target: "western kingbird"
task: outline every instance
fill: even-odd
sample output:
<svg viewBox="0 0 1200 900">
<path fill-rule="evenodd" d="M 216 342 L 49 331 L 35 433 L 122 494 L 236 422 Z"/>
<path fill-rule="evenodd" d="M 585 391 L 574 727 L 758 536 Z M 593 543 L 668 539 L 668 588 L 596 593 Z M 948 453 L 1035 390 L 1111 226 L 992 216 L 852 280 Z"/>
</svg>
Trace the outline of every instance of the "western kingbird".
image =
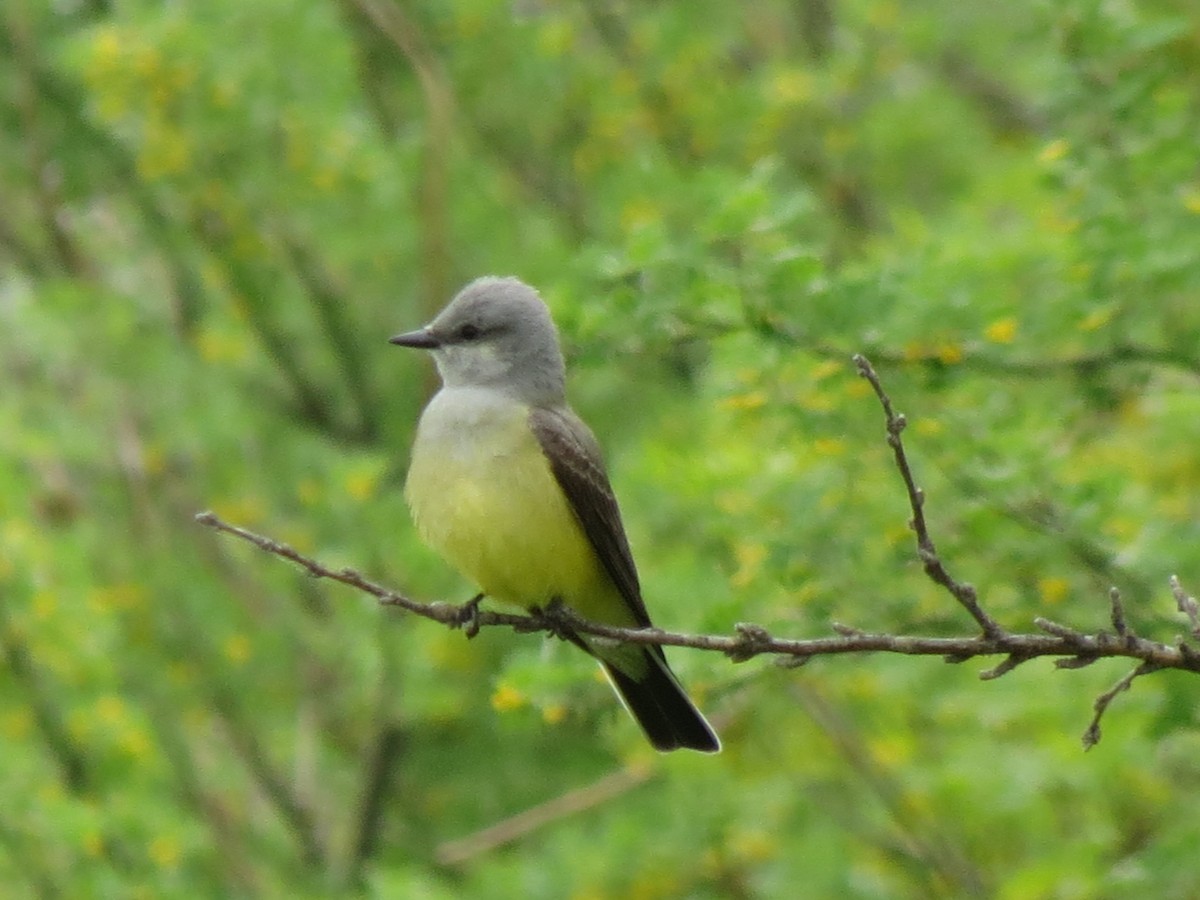
<svg viewBox="0 0 1200 900">
<path fill-rule="evenodd" d="M 427 327 L 391 338 L 391 344 L 431 350 L 443 385 L 421 414 L 405 488 L 406 497 L 422 539 L 493 599 L 533 609 L 559 602 L 585 618 L 622 627 L 650 627 L 633 560 L 598 445 L 591 431 L 566 403 L 565 367 L 549 310 L 534 289 L 514 278 L 484 277 L 467 285 Z M 568 634 L 567 638 L 600 661 L 612 684 L 653 745 L 662 752 L 684 747 L 712 753 L 720 749 L 718 737 L 681 688 L 659 646 L 625 644 L 581 634 Z"/>
</svg>

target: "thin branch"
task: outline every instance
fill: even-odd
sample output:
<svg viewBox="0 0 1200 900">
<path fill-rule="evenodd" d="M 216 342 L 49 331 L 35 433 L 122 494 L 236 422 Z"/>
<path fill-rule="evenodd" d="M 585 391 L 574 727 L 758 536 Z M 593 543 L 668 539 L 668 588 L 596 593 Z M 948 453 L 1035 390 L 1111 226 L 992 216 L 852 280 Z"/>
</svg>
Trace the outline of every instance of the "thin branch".
<svg viewBox="0 0 1200 900">
<path fill-rule="evenodd" d="M 286 384 L 296 413 L 315 429 L 333 436 L 357 440 L 354 430 L 341 422 L 333 400 L 326 393 L 302 358 L 298 344 L 280 322 L 277 281 L 279 272 L 270 264 L 250 261 L 235 249 L 235 226 L 229 218 L 214 210 L 206 211 L 196 207 L 189 211 L 193 236 L 213 261 L 222 267 L 234 294 L 242 300 L 239 307 L 251 332 Z"/>
<path fill-rule="evenodd" d="M 946 637 L 896 635 L 845 629 L 836 637 L 801 639 L 777 638 L 761 625 L 738 624 L 734 635 L 707 635 L 673 632 L 655 628 L 624 628 L 584 619 L 562 607 L 524 614 L 477 610 L 470 617 L 471 624 L 481 627 L 505 626 L 521 633 L 544 632 L 555 636 L 567 631 L 597 636 L 632 644 L 684 647 L 719 652 L 739 662 L 761 655 L 776 655 L 790 662 L 797 658 L 867 652 L 884 652 L 915 656 L 938 656 L 954 662 L 995 655 L 1017 656 L 1025 658 L 1052 657 L 1131 658 L 1166 668 L 1200 672 L 1200 657 L 1191 651 L 1131 635 L 1123 639 L 1106 632 L 1085 633 L 1060 625 L 1048 625 L 1054 633 L 1022 634 L 1000 630 L 994 635 Z M 198 523 L 238 537 L 267 552 L 297 564 L 313 577 L 336 581 L 376 597 L 382 605 L 394 606 L 455 629 L 467 622 L 463 606 L 444 602 L 422 603 L 372 581 L 352 568 L 332 569 L 282 543 L 228 523 L 209 511 L 195 516 Z"/>
<path fill-rule="evenodd" d="M 1200 639 L 1200 608 L 1195 597 L 1188 594 L 1183 588 L 1177 576 L 1172 575 L 1169 580 L 1170 587 L 1176 602 L 1178 611 L 1186 615 L 1190 623 L 1192 636 Z"/>
<path fill-rule="evenodd" d="M 463 838 L 443 843 L 435 849 L 435 858 L 441 864 L 447 866 L 460 865 L 480 855 L 520 839 L 546 825 L 593 808 L 633 789 L 648 781 L 654 774 L 653 767 L 630 767 L 615 771 L 593 783 L 573 790 L 523 811 Z"/>
<path fill-rule="evenodd" d="M 214 685 L 210 697 L 213 706 L 221 718 L 233 748 L 255 781 L 294 836 L 303 863 L 314 870 L 320 870 L 327 859 L 327 850 L 320 832 L 320 825 L 315 810 L 309 807 L 280 768 L 275 765 L 260 735 L 247 721 L 232 691 L 221 685 Z"/>
<path fill-rule="evenodd" d="M 1122 638 L 1126 638 L 1132 634 L 1127 624 L 1120 592 L 1115 586 L 1110 589 L 1110 615 L 1112 624 L 1117 635 Z"/>
<path fill-rule="evenodd" d="M 1047 115 L 1035 106 L 1004 81 L 987 72 L 973 61 L 964 49 L 959 47 L 947 47 L 933 64 L 934 71 L 942 77 L 950 89 L 955 91 L 974 104 L 993 133 L 1000 139 L 1009 139 L 1015 135 L 1026 136 L 1044 133 L 1047 126 Z"/>
<path fill-rule="evenodd" d="M 908 422 L 902 414 L 897 414 L 875 371 L 865 356 L 856 353 L 853 358 L 859 372 L 871 385 L 885 413 L 888 441 L 907 491 L 913 516 L 910 524 L 916 536 L 918 553 L 927 575 L 936 583 L 943 587 L 967 610 L 980 626 L 987 637 L 1003 636 L 1003 629 L 979 605 L 975 589 L 971 585 L 957 581 L 949 573 L 939 556 L 929 532 L 924 513 L 924 493 L 916 484 L 903 444 L 901 435 Z"/>
<path fill-rule="evenodd" d="M 408 735 L 404 727 L 396 722 L 386 722 L 378 731 L 372 744 L 367 750 L 360 792 L 354 817 L 353 836 L 346 879 L 347 884 L 363 887 L 365 867 L 376 855 L 380 846 L 385 817 L 393 792 L 396 764 L 406 744 Z"/>
<path fill-rule="evenodd" d="M 450 77 L 417 19 L 403 4 L 383 3 L 378 0 L 342 0 L 376 30 L 379 36 L 392 45 L 411 67 L 419 85 L 426 110 L 426 124 L 422 163 L 417 182 L 417 214 L 420 222 L 419 249 L 422 303 L 429 312 L 440 308 L 449 292 L 451 261 L 449 217 L 450 161 L 454 135 L 455 102 Z"/>
<path fill-rule="evenodd" d="M 299 238 L 285 230 L 280 236 L 282 246 L 298 279 L 315 309 L 321 328 L 321 333 L 328 341 L 330 349 L 345 380 L 358 412 L 358 430 L 366 440 L 377 439 L 379 426 L 378 402 L 364 363 L 364 354 L 354 338 L 355 330 L 348 313 L 354 306 L 348 302 L 345 289 L 336 284 L 332 274 L 321 259 Z"/>
<path fill-rule="evenodd" d="M 870 749 L 864 736 L 856 731 L 854 725 L 808 681 L 796 681 L 789 686 L 788 693 L 795 698 L 840 753 L 845 762 L 857 775 L 857 780 L 873 793 L 891 820 L 893 827 L 882 833 L 864 822 L 859 825 L 865 838 L 875 841 L 884 852 L 901 855 L 911 863 L 916 863 L 930 894 L 938 893 L 937 887 L 952 886 L 954 896 L 985 896 L 984 876 L 973 864 L 956 832 L 944 828 L 937 817 L 929 815 L 923 804 L 913 802 L 901 783 Z"/>
<path fill-rule="evenodd" d="M 57 767 L 63 787 L 73 795 L 84 795 L 95 786 L 87 758 L 76 741 L 71 738 L 64 712 L 35 662 L 31 651 L 9 619 L 5 598 L 0 594 L 0 655 L 32 711 L 33 719 L 51 758 Z"/>
<path fill-rule="evenodd" d="M 96 267 L 83 251 L 73 231 L 68 208 L 64 201 L 61 168 L 48 148 L 43 109 L 38 101 L 37 62 L 31 18 L 21 4 L 0 31 L 10 31 L 11 37 L 2 43 L 8 44 L 18 68 L 16 104 L 21 124 L 20 133 L 23 139 L 29 180 L 41 223 L 57 262 L 68 275 L 81 279 L 89 279 L 94 275 Z"/>
<path fill-rule="evenodd" d="M 148 683 L 146 679 L 137 679 L 127 675 L 128 690 L 138 694 L 148 710 L 158 744 L 174 777 L 175 787 L 183 800 L 195 809 L 200 820 L 207 828 L 215 850 L 221 857 L 220 876 L 224 883 L 224 894 L 231 896 L 262 896 L 265 888 L 251 860 L 259 861 L 254 853 L 246 824 L 235 808 L 240 797 L 230 797 L 218 788 L 209 789 L 205 786 L 196 752 L 179 715 L 177 702 L 168 694 L 162 683 Z"/>
<path fill-rule="evenodd" d="M 1160 667 L 1148 662 L 1143 662 L 1120 680 L 1110 689 L 1099 696 L 1094 703 L 1094 716 L 1082 739 L 1085 750 L 1089 750 L 1098 743 L 1101 737 L 1100 721 L 1112 700 L 1121 693 L 1130 689 L 1132 683 L 1136 678 L 1157 671 Z"/>
</svg>

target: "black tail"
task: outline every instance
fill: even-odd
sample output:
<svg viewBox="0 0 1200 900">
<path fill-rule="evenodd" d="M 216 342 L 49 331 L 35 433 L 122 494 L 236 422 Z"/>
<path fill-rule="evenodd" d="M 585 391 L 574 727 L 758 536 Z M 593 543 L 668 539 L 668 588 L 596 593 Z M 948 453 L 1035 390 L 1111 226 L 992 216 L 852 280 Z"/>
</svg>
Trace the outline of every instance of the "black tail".
<svg viewBox="0 0 1200 900">
<path fill-rule="evenodd" d="M 659 652 L 647 650 L 645 656 L 648 665 L 645 674 L 635 680 L 608 663 L 602 663 L 616 690 L 655 748 L 663 752 L 684 748 L 707 752 L 720 751 L 720 741 L 708 723 L 692 703 Z"/>
</svg>

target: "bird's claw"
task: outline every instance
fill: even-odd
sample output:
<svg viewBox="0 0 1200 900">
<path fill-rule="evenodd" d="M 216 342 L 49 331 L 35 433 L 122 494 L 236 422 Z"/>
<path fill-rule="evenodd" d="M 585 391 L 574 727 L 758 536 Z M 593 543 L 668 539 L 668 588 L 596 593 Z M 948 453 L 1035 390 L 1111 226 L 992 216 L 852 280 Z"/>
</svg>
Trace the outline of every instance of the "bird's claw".
<svg viewBox="0 0 1200 900">
<path fill-rule="evenodd" d="M 483 592 L 479 593 L 457 609 L 454 623 L 454 627 L 461 628 L 468 639 L 474 638 L 480 631 L 479 606 L 484 596 Z"/>
</svg>

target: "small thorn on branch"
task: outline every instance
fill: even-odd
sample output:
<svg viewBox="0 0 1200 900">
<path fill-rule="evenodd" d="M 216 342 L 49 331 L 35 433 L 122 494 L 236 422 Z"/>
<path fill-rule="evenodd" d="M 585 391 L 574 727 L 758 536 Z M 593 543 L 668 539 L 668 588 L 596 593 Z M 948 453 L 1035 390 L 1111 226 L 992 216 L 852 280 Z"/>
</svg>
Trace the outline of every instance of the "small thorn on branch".
<svg viewBox="0 0 1200 900">
<path fill-rule="evenodd" d="M 1078 641 L 1082 636 L 1080 633 L 1070 627 L 1039 616 L 1034 619 L 1034 623 L 1036 627 L 1045 632 L 1054 636 L 1070 640 Z"/>
<path fill-rule="evenodd" d="M 1100 726 L 1100 721 L 1111 702 L 1121 693 L 1129 689 L 1136 678 L 1153 672 L 1161 668 L 1156 664 L 1149 662 L 1143 662 L 1121 679 L 1111 688 L 1099 696 L 1094 703 L 1094 715 L 1092 720 L 1082 737 L 1082 741 L 1085 751 L 1089 750 L 1099 742 L 1102 734 Z"/>
<path fill-rule="evenodd" d="M 1125 617 L 1122 600 L 1119 590 L 1115 586 L 1110 589 L 1109 593 L 1111 614 L 1111 621 L 1115 631 L 1118 636 L 1124 638 L 1131 636 Z"/>
<path fill-rule="evenodd" d="M 1176 601 L 1178 611 L 1186 615 L 1191 626 L 1191 633 L 1193 637 L 1200 638 L 1200 608 L 1195 597 L 1188 594 L 1183 588 L 1180 581 L 1176 575 L 1172 575 L 1169 580 L 1170 588 Z"/>
<path fill-rule="evenodd" d="M 985 670 L 979 673 L 980 680 L 993 680 L 1006 674 L 1028 660 L 1031 657 L 1015 654 L 1011 654 L 994 667 Z"/>
</svg>

